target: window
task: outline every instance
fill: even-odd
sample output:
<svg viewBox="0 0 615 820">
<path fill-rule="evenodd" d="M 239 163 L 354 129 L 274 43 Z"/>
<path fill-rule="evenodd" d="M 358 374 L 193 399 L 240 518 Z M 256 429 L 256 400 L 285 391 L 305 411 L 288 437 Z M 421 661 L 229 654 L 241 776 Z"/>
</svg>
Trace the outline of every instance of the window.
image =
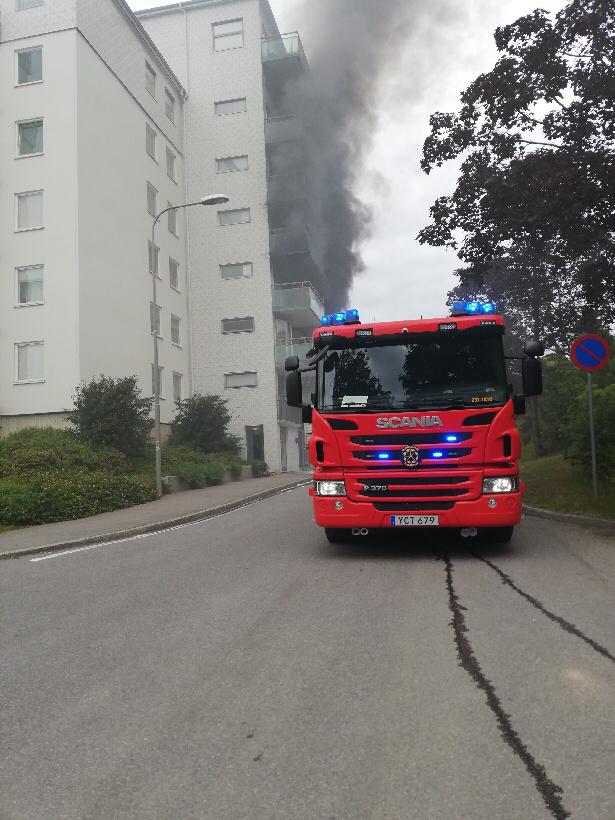
<svg viewBox="0 0 615 820">
<path fill-rule="evenodd" d="M 182 397 L 182 375 L 173 371 L 173 401 L 177 402 L 181 401 Z"/>
<path fill-rule="evenodd" d="M 244 47 L 243 24 L 243 19 L 234 20 L 212 24 L 214 51 L 220 51 Z"/>
<path fill-rule="evenodd" d="M 174 181 L 176 181 L 176 170 L 175 166 L 176 158 L 175 154 L 167 147 L 166 150 L 166 158 L 167 176 Z"/>
<path fill-rule="evenodd" d="M 224 375 L 225 384 L 225 388 L 231 388 L 254 387 L 258 385 L 256 372 L 243 372 L 241 373 L 228 373 Z"/>
<path fill-rule="evenodd" d="M 16 304 L 21 305 L 43 304 L 43 265 L 35 265 L 33 266 L 21 267 L 16 269 Z"/>
<path fill-rule="evenodd" d="M 33 341 L 31 342 L 17 343 L 15 346 L 16 358 L 15 370 L 16 382 L 39 382 L 44 380 L 43 355 L 44 343 L 41 341 Z"/>
<path fill-rule="evenodd" d="M 150 274 L 154 274 L 158 276 L 159 266 L 158 268 L 159 254 L 159 247 L 151 244 L 153 243 L 149 239 L 148 244 L 148 270 Z"/>
<path fill-rule="evenodd" d="M 148 182 L 147 185 L 147 209 L 149 214 L 153 216 L 157 216 L 157 194 L 158 192 L 152 184 Z"/>
<path fill-rule="evenodd" d="M 45 0 L 16 0 L 16 10 L 19 11 L 43 5 Z"/>
<path fill-rule="evenodd" d="M 156 79 L 157 75 L 153 68 L 146 61 L 145 66 L 145 81 L 146 89 L 155 100 L 156 98 Z"/>
<path fill-rule="evenodd" d="M 175 123 L 175 100 L 174 96 L 170 93 L 168 89 L 165 89 L 165 113 L 168 119 L 173 123 Z"/>
<path fill-rule="evenodd" d="M 168 229 L 173 235 L 177 236 L 177 210 L 173 209 L 168 211 L 167 215 L 168 219 Z M 173 208 L 172 203 L 167 202 L 167 208 Z"/>
<path fill-rule="evenodd" d="M 42 47 L 36 47 L 34 48 L 21 50 L 16 52 L 17 74 L 17 85 L 23 85 L 42 81 Z"/>
<path fill-rule="evenodd" d="M 245 317 L 241 318 L 222 319 L 222 332 L 227 334 L 231 333 L 254 332 L 255 326 L 254 317 Z"/>
<path fill-rule="evenodd" d="M 146 124 L 146 151 L 149 156 L 156 160 L 156 131 L 148 124 Z"/>
<path fill-rule="evenodd" d="M 15 195 L 16 201 L 16 231 L 39 229 L 43 227 L 43 191 L 33 191 L 20 193 Z"/>
<path fill-rule="evenodd" d="M 17 155 L 21 157 L 35 155 L 43 153 L 43 120 L 41 119 L 17 122 Z"/>
<path fill-rule="evenodd" d="M 248 170 L 248 156 L 246 155 L 216 159 L 216 169 L 217 173 L 224 173 Z"/>
<path fill-rule="evenodd" d="M 160 333 L 161 327 L 161 306 L 156 304 L 156 309 L 154 314 L 154 308 L 153 303 L 154 302 L 150 301 L 150 333 L 153 334 L 154 332 L 154 322 L 155 326 L 156 333 L 159 338 L 162 338 Z"/>
<path fill-rule="evenodd" d="M 169 260 L 169 283 L 172 288 L 179 291 L 179 265 L 177 261 L 170 257 Z"/>
<path fill-rule="evenodd" d="M 245 209 L 241 209 L 221 211 L 218 212 L 218 226 L 226 226 L 238 224 L 249 223 L 251 220 L 250 208 Z"/>
<path fill-rule="evenodd" d="M 219 101 L 214 103 L 216 116 L 233 114 L 242 113 L 247 112 L 247 103 L 246 98 L 240 98 L 231 100 Z"/>
<path fill-rule="evenodd" d="M 159 397 L 163 399 L 163 367 L 158 366 L 158 385 Z M 156 374 L 155 365 L 153 364 L 151 365 L 152 387 L 152 395 L 155 395 L 156 391 Z"/>
<path fill-rule="evenodd" d="M 172 344 L 180 346 L 181 345 L 180 322 L 180 318 L 174 315 L 171 315 L 171 340 Z"/>
<path fill-rule="evenodd" d="M 233 263 L 220 265 L 220 271 L 222 279 L 235 279 L 252 277 L 253 272 L 253 266 L 251 262 L 246 262 L 242 263 Z"/>
</svg>

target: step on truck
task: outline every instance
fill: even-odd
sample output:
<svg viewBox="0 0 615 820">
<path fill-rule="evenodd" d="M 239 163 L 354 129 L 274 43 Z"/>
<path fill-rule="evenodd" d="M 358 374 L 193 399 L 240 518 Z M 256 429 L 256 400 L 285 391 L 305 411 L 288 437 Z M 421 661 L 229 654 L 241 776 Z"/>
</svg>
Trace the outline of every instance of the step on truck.
<svg viewBox="0 0 615 820">
<path fill-rule="evenodd" d="M 296 355 L 285 360 L 287 404 L 302 408 L 303 421 L 312 425 L 308 456 L 314 469 L 311 493 L 316 524 L 324 528 L 329 542 L 337 543 L 392 528 L 443 528 L 460 530 L 463 537 L 481 535 L 494 542 L 508 542 L 520 518 L 524 488 L 519 476 L 520 437 L 514 417 L 525 412 L 525 398 L 542 393 L 541 361 L 545 347 L 538 341 L 526 341 L 521 357 L 505 357 L 503 343 L 504 321 L 491 302 L 453 302 L 450 317 L 362 324 L 355 309 L 324 316 L 312 337 L 313 345 L 302 368 Z M 521 359 L 522 391 L 516 395 L 507 375 L 507 358 Z M 302 374 L 315 374 L 315 388 L 308 404 L 303 401 Z"/>
</svg>

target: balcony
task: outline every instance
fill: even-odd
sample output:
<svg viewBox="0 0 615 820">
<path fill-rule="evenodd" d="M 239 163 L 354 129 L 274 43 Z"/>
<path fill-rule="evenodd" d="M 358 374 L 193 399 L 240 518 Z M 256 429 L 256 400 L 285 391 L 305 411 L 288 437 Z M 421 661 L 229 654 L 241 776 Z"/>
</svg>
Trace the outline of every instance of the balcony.
<svg viewBox="0 0 615 820">
<path fill-rule="evenodd" d="M 296 141 L 300 140 L 303 135 L 303 123 L 301 118 L 292 114 L 276 116 L 266 118 L 265 125 L 265 137 L 267 145 L 281 142 Z"/>
<path fill-rule="evenodd" d="M 308 69 L 307 62 L 299 34 L 295 32 L 274 37 L 262 39 L 261 53 L 265 79 L 274 100 L 280 100 L 283 92 L 284 86 L 289 79 L 296 79 Z"/>
<path fill-rule="evenodd" d="M 270 248 L 272 257 L 293 254 L 312 254 L 313 240 L 309 227 L 302 225 L 292 226 L 276 228 L 270 229 Z"/>
<path fill-rule="evenodd" d="M 285 364 L 286 358 L 293 355 L 297 355 L 301 363 L 305 363 L 307 353 L 313 346 L 312 340 L 309 336 L 296 339 L 292 339 L 288 343 L 278 342 L 275 347 L 275 359 L 276 367 L 283 369 Z"/>
<path fill-rule="evenodd" d="M 278 174 L 268 177 L 267 184 L 267 193 L 269 206 L 285 203 L 299 202 L 306 199 L 308 195 L 307 178 L 302 172 L 290 172 L 286 174 Z"/>
<path fill-rule="evenodd" d="M 305 329 L 311 331 L 318 323 L 324 312 L 324 308 L 322 300 L 309 281 L 291 283 L 275 285 L 273 295 L 273 310 L 275 314 L 290 322 L 292 327 Z"/>
</svg>

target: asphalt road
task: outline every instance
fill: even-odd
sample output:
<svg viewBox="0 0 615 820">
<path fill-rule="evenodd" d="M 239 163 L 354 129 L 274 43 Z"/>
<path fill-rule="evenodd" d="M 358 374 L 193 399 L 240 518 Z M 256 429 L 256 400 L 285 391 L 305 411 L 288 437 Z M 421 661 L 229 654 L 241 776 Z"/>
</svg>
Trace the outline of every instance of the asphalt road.
<svg viewBox="0 0 615 820">
<path fill-rule="evenodd" d="M 304 488 L 199 524 L 128 542 L 47 557 L 0 562 L 1 629 L 0 816 L 4 820 L 273 820 L 362 818 L 396 820 L 538 820 L 572 817 L 581 820 L 615 819 L 615 540 L 604 535 L 538 519 L 525 519 L 510 546 L 454 545 L 415 531 L 396 543 L 379 540 L 346 547 L 331 547 L 313 524 Z"/>
</svg>

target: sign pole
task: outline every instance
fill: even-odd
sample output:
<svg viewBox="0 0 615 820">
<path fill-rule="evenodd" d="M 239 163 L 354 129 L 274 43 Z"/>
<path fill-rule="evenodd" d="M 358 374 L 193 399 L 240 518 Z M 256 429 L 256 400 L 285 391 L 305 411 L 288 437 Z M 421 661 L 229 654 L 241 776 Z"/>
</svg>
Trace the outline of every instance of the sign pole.
<svg viewBox="0 0 615 820">
<path fill-rule="evenodd" d="M 598 492 L 597 485 L 597 472 L 596 453 L 595 436 L 594 421 L 593 402 L 592 379 L 592 372 L 588 370 L 587 375 L 588 401 L 589 411 L 589 421 L 590 443 L 592 466 L 592 485 L 594 497 L 597 497 Z"/>
</svg>

